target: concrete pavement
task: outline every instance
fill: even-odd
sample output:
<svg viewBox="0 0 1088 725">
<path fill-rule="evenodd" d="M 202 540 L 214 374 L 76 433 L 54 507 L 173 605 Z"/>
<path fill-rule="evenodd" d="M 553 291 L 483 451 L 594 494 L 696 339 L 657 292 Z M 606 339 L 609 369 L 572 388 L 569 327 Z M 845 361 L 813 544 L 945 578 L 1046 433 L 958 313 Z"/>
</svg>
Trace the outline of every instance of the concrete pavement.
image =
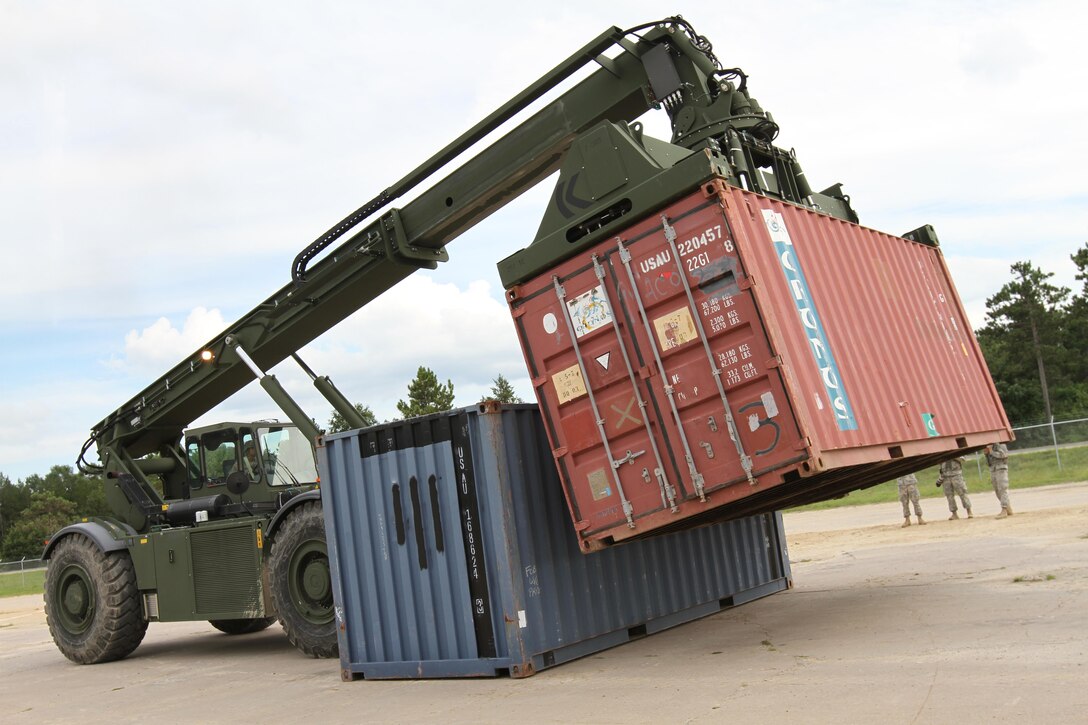
<svg viewBox="0 0 1088 725">
<path fill-rule="evenodd" d="M 204 623 L 153 624 L 140 648 L 124 662 L 82 667 L 70 664 L 52 646 L 37 597 L 0 600 L 0 720 L 5 723 L 168 722 L 416 722 L 765 723 L 773 720 L 804 723 L 1022 723 L 1085 722 L 1088 703 L 1088 484 L 1013 492 L 1017 516 L 996 522 L 991 516 L 900 530 L 897 504 L 786 515 L 796 588 L 520 680 L 340 681 L 337 662 L 307 659 L 293 650 L 277 627 L 251 636 L 227 637 Z M 940 499 L 924 504 L 936 513 Z"/>
</svg>

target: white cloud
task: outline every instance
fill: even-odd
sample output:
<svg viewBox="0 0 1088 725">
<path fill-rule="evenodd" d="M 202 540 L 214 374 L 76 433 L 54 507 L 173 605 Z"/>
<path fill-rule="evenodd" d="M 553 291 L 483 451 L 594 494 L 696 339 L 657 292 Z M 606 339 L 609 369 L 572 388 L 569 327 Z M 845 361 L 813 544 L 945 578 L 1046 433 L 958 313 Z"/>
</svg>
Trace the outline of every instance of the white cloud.
<svg viewBox="0 0 1088 725">
<path fill-rule="evenodd" d="M 956 288 L 963 302 L 969 322 L 975 331 L 985 324 L 986 299 L 994 294 L 998 288 L 993 288 L 993 281 L 1007 278 L 1009 265 L 1005 260 L 996 258 L 952 256 L 946 255 L 945 259 Z"/>
<path fill-rule="evenodd" d="M 463 288 L 451 283 L 439 283 L 429 276 L 417 274 L 395 287 L 302 351 L 301 356 L 318 373 L 329 375 L 347 397 L 370 406 L 381 420 L 397 417 L 396 402 L 407 397 L 407 387 L 421 365 L 432 369 L 441 381 L 452 380 L 458 406 L 474 404 L 500 373 L 512 381 L 524 399 L 530 399 L 532 393 L 509 311 L 503 303 L 495 299 L 487 282 L 476 281 Z M 294 362 L 287 362 L 275 371 L 286 378 Z"/>
<path fill-rule="evenodd" d="M 141 331 L 132 330 L 125 335 L 124 346 L 124 357 L 120 364 L 130 371 L 136 373 L 164 371 L 195 351 L 227 327 L 219 309 L 208 310 L 203 307 L 197 307 L 190 312 L 179 329 L 163 316 Z"/>
<path fill-rule="evenodd" d="M 371 198 L 610 25 L 626 27 L 675 11 L 648 0 L 635 0 L 620 7 L 581 5 L 539 10 L 495 2 L 448 6 L 408 1 L 380 6 L 316 1 L 303 7 L 270 0 L 255 14 L 250 6 L 193 0 L 181 13 L 173 3 L 41 2 L 5 4 L 0 46 L 0 334 L 33 338 L 43 364 L 9 371 L 0 398 L 15 421 L 10 434 L 43 456 L 53 440 L 54 462 L 72 459 L 68 440 L 82 439 L 87 427 L 285 283 L 293 254 L 354 208 Z M 757 4 L 723 7 L 699 0 L 683 9 L 726 66 L 744 67 L 753 93 L 782 125 L 781 145 L 795 146 L 808 176 L 818 188 L 842 180 L 865 224 L 895 233 L 933 222 L 973 323 L 981 324 L 985 298 L 1001 288 L 1011 262 L 1026 258 L 1072 284 L 1068 255 L 1085 241 L 1088 201 L 1079 161 L 1088 157 L 1088 137 L 1080 128 L 1088 111 L 1088 66 L 1081 57 L 1088 8 L 1070 0 L 975 5 L 919 0 L 892 4 L 842 0 L 832 3 L 786 2 L 775 5 L 773 34 L 766 32 L 768 10 Z M 537 189 L 451 245 L 451 262 L 434 274 L 417 275 L 309 347 L 302 355 L 349 394 L 388 418 L 420 363 L 455 381 L 459 403 L 472 403 L 501 372 L 532 398 L 493 264 L 532 240 L 548 190 Z M 262 391 L 250 385 L 216 412 L 232 418 L 275 414 Z M 287 362 L 275 371 L 321 421 L 327 407 Z M 24 473 L 30 460 L 0 441 L 0 472 L 19 459 Z M 647 125 L 656 133 L 667 132 L 660 112 Z"/>
<path fill-rule="evenodd" d="M 46 474 L 53 465 L 73 465 L 92 426 L 102 419 L 123 400 L 128 391 L 123 381 L 96 379 L 84 373 L 45 384 L 20 387 L 0 398 L 0 472 L 13 480 L 22 479 L 31 473 Z M 93 448 L 87 459 L 96 460 Z"/>
<path fill-rule="evenodd" d="M 1039 54 L 1028 35 L 1020 26 L 1005 26 L 996 28 L 984 28 L 976 34 L 968 35 L 962 55 L 962 66 L 966 71 L 993 83 L 1002 85 L 1018 80 L 1022 73 L 1026 73 L 1038 58 Z"/>
</svg>

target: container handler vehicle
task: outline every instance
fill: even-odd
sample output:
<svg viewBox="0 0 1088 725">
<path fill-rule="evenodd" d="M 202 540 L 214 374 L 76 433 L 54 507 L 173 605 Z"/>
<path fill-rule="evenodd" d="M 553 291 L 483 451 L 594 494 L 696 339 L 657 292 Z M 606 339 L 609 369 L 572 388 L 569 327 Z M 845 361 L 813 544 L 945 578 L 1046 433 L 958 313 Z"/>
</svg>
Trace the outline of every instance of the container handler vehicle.
<svg viewBox="0 0 1088 725">
<path fill-rule="evenodd" d="M 507 287 L 539 272 L 555 258 L 589 248 L 623 225 L 651 213 L 674 188 L 680 194 L 711 174 L 744 189 L 856 223 L 857 217 L 839 184 L 818 192 L 811 188 L 793 151 L 774 146 L 778 125 L 750 94 L 744 71 L 722 66 L 708 41 L 679 16 L 627 29 L 609 28 L 403 178 L 337 224 L 297 254 L 286 285 L 95 425 L 77 461 L 82 472 L 100 475 L 113 516 L 86 519 L 57 531 L 47 544 L 46 616 L 55 642 L 65 657 L 82 664 L 122 659 L 136 649 L 151 621 L 206 620 L 231 635 L 258 631 L 279 620 L 293 645 L 314 658 L 336 656 L 337 634 L 314 449 L 321 432 L 267 370 L 291 356 L 303 367 L 325 399 L 354 427 L 365 427 L 352 405 L 326 377 L 313 374 L 296 354 L 302 347 L 418 269 L 434 269 L 449 258 L 445 245 L 553 173 L 561 171 L 534 241 L 519 257 L 498 264 Z M 190 424 L 256 378 L 291 422 L 232 422 L 189 429 Z M 651 109 L 665 110 L 673 128 L 670 142 L 649 137 L 637 119 Z M 504 124 L 513 128 L 439 178 L 437 173 Z M 586 66 L 598 66 L 549 101 L 543 97 Z M 392 203 L 425 181 L 431 184 L 399 209 Z M 508 121 L 534 104 L 540 108 L 519 124 Z M 925 226 L 911 234 L 922 240 L 932 234 Z"/>
</svg>

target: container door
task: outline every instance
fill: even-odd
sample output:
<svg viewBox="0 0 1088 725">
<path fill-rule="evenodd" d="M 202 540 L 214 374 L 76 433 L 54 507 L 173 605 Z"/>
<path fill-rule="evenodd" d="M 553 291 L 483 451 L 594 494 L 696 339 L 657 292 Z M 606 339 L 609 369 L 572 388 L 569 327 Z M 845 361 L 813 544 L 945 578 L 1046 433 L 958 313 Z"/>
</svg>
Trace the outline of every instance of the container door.
<svg viewBox="0 0 1088 725">
<path fill-rule="evenodd" d="M 617 288 L 613 270 L 607 267 L 598 255 L 593 255 L 589 266 L 562 280 L 554 279 L 554 299 L 542 301 L 552 312 L 544 313 L 544 327 L 560 326 L 562 352 L 549 361 L 550 381 L 556 397 L 559 425 L 566 445 L 558 449 L 576 483 L 574 487 L 583 528 L 609 527 L 621 522 L 634 529 L 636 517 L 665 509 L 678 511 L 675 466 L 663 444 L 661 417 L 645 383 L 648 370 L 644 361 L 633 355 L 625 341 L 632 333 L 629 321 L 613 313 L 620 306 L 614 298 Z"/>
<path fill-rule="evenodd" d="M 779 468 L 803 460 L 807 455 L 771 348 L 717 195 L 708 197 L 699 191 L 582 255 L 566 261 L 511 293 L 514 314 L 563 478 L 572 515 L 582 538 L 623 538 L 677 523 L 681 519 L 761 491 L 760 474 L 776 471 L 768 486 L 781 482 Z"/>
<path fill-rule="evenodd" d="M 714 507 L 736 500 L 780 480 L 761 482 L 759 476 L 805 459 L 806 453 L 774 353 L 751 292 L 751 285 L 716 196 L 708 200 L 693 194 L 686 209 L 682 205 L 615 242 L 616 252 L 608 257 L 615 270 L 623 316 L 631 322 L 636 355 L 652 361 L 657 373 L 648 378 L 654 400 L 659 401 L 669 446 L 677 461 L 684 497 L 703 500 L 712 494 Z"/>
<path fill-rule="evenodd" d="M 356 663 L 466 662 L 496 657 L 496 644 L 480 528 L 480 514 L 466 418 L 443 415 L 406 421 L 354 433 L 352 438 L 330 439 L 319 452 L 324 479 L 322 488 L 337 602 L 345 621 L 342 649 Z M 413 670 L 381 669 L 386 676 Z"/>
</svg>

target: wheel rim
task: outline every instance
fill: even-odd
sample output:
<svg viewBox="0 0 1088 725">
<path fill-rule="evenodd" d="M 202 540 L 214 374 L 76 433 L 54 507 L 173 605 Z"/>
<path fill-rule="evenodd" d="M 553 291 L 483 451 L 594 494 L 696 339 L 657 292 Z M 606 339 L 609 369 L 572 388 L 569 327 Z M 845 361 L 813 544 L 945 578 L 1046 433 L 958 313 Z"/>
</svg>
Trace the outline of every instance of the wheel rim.
<svg viewBox="0 0 1088 725">
<path fill-rule="evenodd" d="M 307 621 L 314 624 L 325 624 L 333 620 L 333 602 L 330 572 L 326 546 L 324 542 L 319 540 L 310 540 L 301 544 L 292 555 L 288 579 L 290 594 L 296 610 Z"/>
<path fill-rule="evenodd" d="M 69 633 L 78 634 L 87 630 L 94 618 L 96 607 L 96 600 L 94 586 L 88 573 L 80 566 L 72 564 L 64 568 L 59 575 L 54 599 L 57 605 L 57 613 L 61 624 Z"/>
</svg>

